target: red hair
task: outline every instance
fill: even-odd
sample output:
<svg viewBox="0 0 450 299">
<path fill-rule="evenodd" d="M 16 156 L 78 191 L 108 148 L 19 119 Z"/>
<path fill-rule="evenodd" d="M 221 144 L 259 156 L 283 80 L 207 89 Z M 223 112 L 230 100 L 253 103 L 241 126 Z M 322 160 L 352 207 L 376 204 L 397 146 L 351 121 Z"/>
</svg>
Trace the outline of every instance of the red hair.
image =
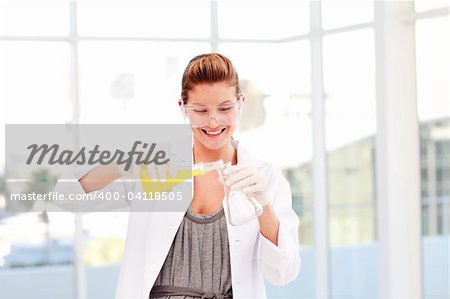
<svg viewBox="0 0 450 299">
<path fill-rule="evenodd" d="M 195 57 L 188 64 L 183 74 L 182 81 L 182 85 L 181 98 L 184 104 L 186 104 L 188 100 L 188 93 L 196 84 L 211 83 L 216 83 L 225 82 L 230 84 L 230 86 L 235 86 L 237 95 L 241 93 L 238 75 L 233 65 L 229 59 L 223 55 L 218 53 L 211 53 L 207 54 L 202 54 Z"/>
</svg>

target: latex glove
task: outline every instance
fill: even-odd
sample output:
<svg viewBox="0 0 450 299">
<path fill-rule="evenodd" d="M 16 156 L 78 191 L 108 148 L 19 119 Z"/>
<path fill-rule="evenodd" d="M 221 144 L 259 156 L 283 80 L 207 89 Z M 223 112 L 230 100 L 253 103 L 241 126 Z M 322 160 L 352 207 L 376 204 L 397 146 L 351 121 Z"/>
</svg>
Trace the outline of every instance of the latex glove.
<svg viewBox="0 0 450 299">
<path fill-rule="evenodd" d="M 256 200 L 262 206 L 266 206 L 269 202 L 269 198 L 267 192 L 266 180 L 264 175 L 258 170 L 248 165 L 229 165 L 224 168 L 223 172 L 225 184 L 228 187 L 232 190 L 238 190 L 242 192 L 246 195 Z"/>
</svg>

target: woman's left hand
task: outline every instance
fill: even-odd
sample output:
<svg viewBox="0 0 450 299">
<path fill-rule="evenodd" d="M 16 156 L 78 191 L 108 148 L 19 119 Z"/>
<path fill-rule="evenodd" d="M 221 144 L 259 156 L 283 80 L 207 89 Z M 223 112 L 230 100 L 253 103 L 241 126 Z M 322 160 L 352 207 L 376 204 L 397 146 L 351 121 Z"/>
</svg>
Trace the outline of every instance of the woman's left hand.
<svg viewBox="0 0 450 299">
<path fill-rule="evenodd" d="M 263 206 L 267 205 L 269 202 L 269 198 L 267 192 L 266 180 L 264 175 L 256 169 L 248 165 L 229 165 L 224 168 L 223 173 L 226 186 L 233 190 L 239 190 L 256 200 Z"/>
</svg>

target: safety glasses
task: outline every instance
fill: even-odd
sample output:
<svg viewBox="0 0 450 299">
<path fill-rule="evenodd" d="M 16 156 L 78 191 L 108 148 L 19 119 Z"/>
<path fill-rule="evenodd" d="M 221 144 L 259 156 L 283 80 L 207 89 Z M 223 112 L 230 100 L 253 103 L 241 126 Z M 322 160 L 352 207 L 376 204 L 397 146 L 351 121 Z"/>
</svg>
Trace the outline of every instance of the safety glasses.
<svg viewBox="0 0 450 299">
<path fill-rule="evenodd" d="M 216 106 L 209 106 L 197 104 L 182 104 L 181 108 L 185 119 L 185 121 L 189 122 L 192 127 L 202 127 L 207 125 L 213 117 L 220 125 L 235 125 L 238 121 L 241 111 L 244 105 L 243 99 L 243 95 L 238 95 L 234 101 L 227 102 L 223 104 Z"/>
</svg>

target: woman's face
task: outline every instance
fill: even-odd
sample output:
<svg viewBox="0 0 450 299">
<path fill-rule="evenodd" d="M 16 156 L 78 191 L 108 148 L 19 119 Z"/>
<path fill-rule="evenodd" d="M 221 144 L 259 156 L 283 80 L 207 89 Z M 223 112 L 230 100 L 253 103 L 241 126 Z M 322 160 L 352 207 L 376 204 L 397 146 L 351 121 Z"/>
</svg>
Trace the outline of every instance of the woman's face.
<svg viewBox="0 0 450 299">
<path fill-rule="evenodd" d="M 222 83 L 203 84 L 195 85 L 188 93 L 188 105 L 202 105 L 212 107 L 224 106 L 236 103 L 237 99 L 236 92 L 236 87 L 222 82 Z M 229 143 L 232 135 L 236 127 L 236 124 L 221 124 L 216 119 L 210 117 L 208 123 L 199 127 L 192 127 L 194 137 L 197 142 L 199 142 L 208 149 L 218 149 Z M 217 110 L 212 113 L 218 113 Z"/>
</svg>

